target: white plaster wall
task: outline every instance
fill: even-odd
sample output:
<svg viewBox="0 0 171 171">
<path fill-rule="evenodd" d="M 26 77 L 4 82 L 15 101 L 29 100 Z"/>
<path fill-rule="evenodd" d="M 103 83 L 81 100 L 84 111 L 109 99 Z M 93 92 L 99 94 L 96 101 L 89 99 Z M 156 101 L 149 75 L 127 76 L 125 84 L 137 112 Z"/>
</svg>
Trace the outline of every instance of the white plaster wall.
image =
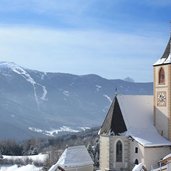
<svg viewBox="0 0 171 171">
<path fill-rule="evenodd" d="M 171 153 L 171 151 L 170 147 L 161 147 L 145 148 L 141 145 L 136 142 L 137 141 L 133 141 L 131 142 L 130 143 L 130 167 L 133 167 L 134 165 L 135 159 L 138 159 L 139 163 L 143 163 L 144 166 L 149 170 L 151 169 L 151 165 L 156 165 L 158 161 L 159 161 L 168 154 Z M 138 147 L 138 153 L 135 153 L 135 148 Z"/>
<path fill-rule="evenodd" d="M 104 170 L 109 169 L 109 136 L 101 135 L 100 138 L 100 161 L 99 159 L 100 163 L 100 170 L 102 171 L 106 171 Z"/>
<path fill-rule="evenodd" d="M 136 159 L 137 159 L 139 163 L 144 163 L 144 147 L 138 143 L 134 140 L 132 142 L 130 139 L 130 168 L 132 168 L 136 165 L 134 164 Z M 135 153 L 135 149 L 137 146 L 138 150 L 138 153 Z"/>
<path fill-rule="evenodd" d="M 160 147 L 156 148 L 144 148 L 144 163 L 148 171 L 149 170 L 151 169 L 151 165 L 156 165 L 156 163 L 162 159 L 164 157 L 170 153 L 171 153 L 170 147 Z"/>
</svg>

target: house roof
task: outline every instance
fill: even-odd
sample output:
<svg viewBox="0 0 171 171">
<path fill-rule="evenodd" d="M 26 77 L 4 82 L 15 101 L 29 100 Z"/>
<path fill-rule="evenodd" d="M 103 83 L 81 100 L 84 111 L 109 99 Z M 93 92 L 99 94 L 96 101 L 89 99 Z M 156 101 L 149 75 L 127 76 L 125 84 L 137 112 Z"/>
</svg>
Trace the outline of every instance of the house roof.
<svg viewBox="0 0 171 171">
<path fill-rule="evenodd" d="M 171 63 L 171 36 L 170 38 L 167 45 L 165 50 L 161 58 L 159 60 L 158 59 L 156 63 L 154 63 L 154 67 L 156 65 L 167 64 Z"/>
<path fill-rule="evenodd" d="M 74 147 L 69 147 L 65 149 L 65 150 L 62 154 L 57 163 L 50 168 L 49 171 L 55 171 L 55 169 L 59 166 L 63 167 L 61 168 L 78 167 L 90 165 L 93 165 L 93 162 L 85 146 L 72 146 Z"/>
<path fill-rule="evenodd" d="M 123 132 L 127 131 L 127 130 L 120 108 L 117 98 L 115 97 L 110 107 L 105 119 L 103 123 L 100 131 L 104 133 L 115 133 L 113 134 L 118 135 L 119 133 L 123 133 Z"/>
<path fill-rule="evenodd" d="M 124 122 L 126 129 L 124 133 L 123 130 L 125 129 L 117 129 L 120 131 L 116 133 L 118 134 L 128 136 L 130 136 L 135 140 L 142 145 L 146 147 L 159 146 L 171 146 L 171 142 L 167 140 L 163 137 L 159 135 L 156 129 L 153 125 L 153 96 L 141 95 L 117 95 L 111 105 L 104 122 L 103 123 L 100 132 L 100 134 L 111 134 L 111 131 L 113 127 L 121 127 L 120 122 L 113 122 L 115 126 L 107 123 L 112 123 L 113 118 L 117 116 L 123 117 L 123 124 Z M 121 114 L 117 114 L 118 110 L 115 110 L 116 103 L 117 101 L 121 112 Z"/>
</svg>

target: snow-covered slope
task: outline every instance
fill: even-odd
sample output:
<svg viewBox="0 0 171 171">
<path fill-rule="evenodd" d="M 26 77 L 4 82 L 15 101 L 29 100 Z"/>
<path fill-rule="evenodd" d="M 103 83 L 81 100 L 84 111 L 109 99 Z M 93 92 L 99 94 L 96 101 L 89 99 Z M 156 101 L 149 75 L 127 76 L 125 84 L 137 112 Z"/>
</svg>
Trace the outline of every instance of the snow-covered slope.
<svg viewBox="0 0 171 171">
<path fill-rule="evenodd" d="M 41 168 L 35 167 L 37 166 L 31 165 L 30 164 L 25 166 L 20 166 L 20 167 L 16 165 L 9 166 L 5 166 L 5 165 L 0 167 L 0 171 L 43 171 L 43 169 Z"/>
<path fill-rule="evenodd" d="M 16 160 L 19 160 L 24 161 L 28 160 L 28 159 L 33 161 L 33 163 L 36 162 L 43 163 L 48 159 L 49 155 L 47 154 L 37 154 L 39 155 L 25 156 L 9 156 L 3 155 L 3 159 L 0 160 L 9 160 L 14 162 L 14 164 Z M 1 171 L 41 171 L 44 169 L 41 167 L 37 167 L 33 165 L 35 164 L 30 165 L 32 164 L 30 164 L 23 166 L 19 166 L 15 164 L 13 165 L 1 165 L 0 170 Z"/>
<path fill-rule="evenodd" d="M 115 93 L 115 89 L 117 88 L 119 94 L 152 94 L 152 83 L 134 83 L 121 80 L 108 80 L 96 75 L 87 75 L 81 76 L 59 73 L 46 73 L 24 68 L 14 63 L 4 62 L 0 62 L 0 117 L 1 115 L 0 124 L 0 129 L 5 131 L 0 131 L 0 138 L 15 138 L 22 139 L 36 136 L 52 136 L 64 132 L 74 132 L 81 130 L 81 127 L 90 127 L 100 125 L 104 118 Z"/>
</svg>

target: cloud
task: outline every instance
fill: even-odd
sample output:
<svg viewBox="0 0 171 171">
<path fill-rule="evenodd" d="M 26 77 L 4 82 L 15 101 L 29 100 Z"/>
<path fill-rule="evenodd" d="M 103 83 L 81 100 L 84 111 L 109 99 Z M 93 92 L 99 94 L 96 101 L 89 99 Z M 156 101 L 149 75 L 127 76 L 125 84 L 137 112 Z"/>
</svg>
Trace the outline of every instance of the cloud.
<svg viewBox="0 0 171 171">
<path fill-rule="evenodd" d="M 98 30 L 89 30 L 85 31 L 81 30 L 62 30 L 46 29 L 30 27 L 13 27 L 0 27 L 0 34 L 1 39 L 0 46 L 0 60 L 11 61 L 15 62 L 23 66 L 44 71 L 61 72 L 67 72 L 77 74 L 82 74 L 95 73 L 108 78 L 124 78 L 129 75 L 129 76 L 136 75 L 132 77 L 136 79 L 137 70 L 141 68 L 141 70 L 145 69 L 147 71 L 150 66 L 157 60 L 163 49 L 166 42 L 161 37 L 137 35 L 119 32 L 109 32 Z M 143 79 L 147 81 L 147 78 Z"/>
<path fill-rule="evenodd" d="M 74 28 L 81 28 L 85 30 L 88 29 L 93 29 L 112 30 L 134 31 L 141 27 L 145 28 L 152 23 L 160 25 L 165 25 L 162 23 L 169 19 L 170 8 L 164 11 L 154 8 L 152 4 L 157 1 L 152 0 L 150 1 L 145 0 L 143 1 L 137 1 L 133 0 L 129 1 L 123 0 L 114 0 L 116 1 L 108 0 L 71 0 L 73 1 L 65 0 L 15 0 L 16 1 L 8 0 L 1 0 L 0 5 L 0 24 L 18 24 L 39 26 L 55 28 L 63 28 L 67 29 Z"/>
</svg>

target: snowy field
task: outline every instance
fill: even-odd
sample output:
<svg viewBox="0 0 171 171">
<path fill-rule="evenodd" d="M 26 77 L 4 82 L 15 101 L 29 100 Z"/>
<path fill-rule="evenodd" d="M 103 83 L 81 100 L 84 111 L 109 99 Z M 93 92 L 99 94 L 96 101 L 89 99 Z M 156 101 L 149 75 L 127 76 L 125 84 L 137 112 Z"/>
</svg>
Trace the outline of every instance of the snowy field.
<svg viewBox="0 0 171 171">
<path fill-rule="evenodd" d="M 42 171 L 42 168 L 38 167 L 40 168 L 33 166 L 35 165 L 29 165 L 18 167 L 17 165 L 14 165 L 10 166 L 0 166 L 0 171 Z"/>
<path fill-rule="evenodd" d="M 23 160 L 29 159 L 33 161 L 34 162 L 42 162 L 47 161 L 45 160 L 49 157 L 48 154 L 41 154 L 41 153 L 37 155 L 23 156 L 11 156 L 3 155 L 3 159 L 14 160 L 15 160 L 19 159 L 25 161 Z"/>
<path fill-rule="evenodd" d="M 29 164 L 25 166 L 21 166 L 19 167 L 15 164 L 13 165 L 0 165 L 0 171 L 42 171 L 42 167 L 37 167 L 33 165 Z M 14 161 L 18 159 L 22 160 L 23 161 L 27 160 L 28 159 L 32 160 L 34 162 L 38 162 L 42 163 L 46 161 L 47 158 L 48 160 L 49 155 L 47 154 L 37 154 L 39 155 L 25 156 L 9 156 L 3 155 L 3 159 L 13 160 Z"/>
</svg>

